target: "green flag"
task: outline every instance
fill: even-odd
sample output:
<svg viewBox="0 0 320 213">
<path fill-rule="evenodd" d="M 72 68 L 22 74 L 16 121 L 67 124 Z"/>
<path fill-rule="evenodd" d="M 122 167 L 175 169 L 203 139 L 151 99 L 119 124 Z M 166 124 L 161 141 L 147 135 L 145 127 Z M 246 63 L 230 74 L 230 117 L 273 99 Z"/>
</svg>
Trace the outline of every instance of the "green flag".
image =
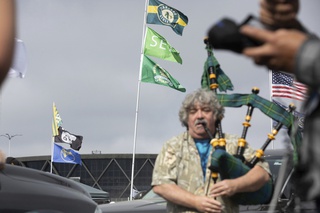
<svg viewBox="0 0 320 213">
<path fill-rule="evenodd" d="M 178 81 L 171 76 L 168 72 L 153 61 L 151 59 L 144 55 L 142 69 L 142 73 L 141 80 L 142 82 L 158 84 L 170 87 L 174 89 L 178 90 L 182 92 L 185 92 L 186 90 Z"/>
<path fill-rule="evenodd" d="M 174 8 L 171 7 L 157 0 L 149 0 L 149 3 L 147 13 L 147 23 L 149 24 L 153 24 L 169 26 L 179 35 L 183 35 L 182 34 L 184 28 L 188 23 L 188 18 L 182 13 Z"/>
<path fill-rule="evenodd" d="M 178 51 L 173 48 L 166 40 L 166 39 L 159 34 L 155 31 L 148 27 L 147 28 L 145 43 L 144 48 L 144 53 L 145 55 L 157 57 L 166 60 L 176 62 L 182 64 L 182 60 Z"/>
</svg>

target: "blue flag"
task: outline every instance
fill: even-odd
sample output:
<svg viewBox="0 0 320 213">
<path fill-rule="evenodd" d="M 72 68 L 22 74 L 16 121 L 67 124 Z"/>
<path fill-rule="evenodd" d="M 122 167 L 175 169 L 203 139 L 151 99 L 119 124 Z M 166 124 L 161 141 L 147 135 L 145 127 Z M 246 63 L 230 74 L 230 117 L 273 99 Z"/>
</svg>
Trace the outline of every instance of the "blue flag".
<svg viewBox="0 0 320 213">
<path fill-rule="evenodd" d="M 183 35 L 182 34 L 184 28 L 188 23 L 188 18 L 181 12 L 157 0 L 149 0 L 148 10 L 147 17 L 147 23 L 149 24 L 153 24 L 169 26 L 173 29 L 173 31 L 179 35 Z"/>
<path fill-rule="evenodd" d="M 81 166 L 81 158 L 80 154 L 75 151 L 71 149 L 66 149 L 61 146 L 54 143 L 53 156 L 53 162 L 59 163 L 63 163 L 80 164 Z"/>
</svg>

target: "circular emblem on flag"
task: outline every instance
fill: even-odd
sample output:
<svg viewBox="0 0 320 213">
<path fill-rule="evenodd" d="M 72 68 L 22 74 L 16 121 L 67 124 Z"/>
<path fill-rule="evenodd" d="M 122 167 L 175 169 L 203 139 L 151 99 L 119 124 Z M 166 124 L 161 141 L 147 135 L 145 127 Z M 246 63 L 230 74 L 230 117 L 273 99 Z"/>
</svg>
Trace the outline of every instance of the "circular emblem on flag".
<svg viewBox="0 0 320 213">
<path fill-rule="evenodd" d="M 73 143 L 71 142 L 76 140 L 76 137 L 75 136 L 70 134 L 69 132 L 63 131 L 61 134 L 61 138 L 63 142 L 70 144 L 71 144 Z"/>
<path fill-rule="evenodd" d="M 75 157 L 71 151 L 70 150 L 62 149 L 60 153 L 61 160 L 62 159 L 64 160 L 62 161 L 69 162 L 73 162 L 75 161 Z"/>
<path fill-rule="evenodd" d="M 153 67 L 154 79 L 156 83 L 168 85 L 172 87 L 173 85 L 171 81 L 170 80 L 170 79 L 167 74 L 163 69 L 162 67 L 161 67 L 157 64 Z"/>
<path fill-rule="evenodd" d="M 176 23 L 179 18 L 179 14 L 172 8 L 167 5 L 162 4 L 158 6 L 158 17 L 161 23 L 165 25 L 171 25 L 172 23 Z"/>
</svg>

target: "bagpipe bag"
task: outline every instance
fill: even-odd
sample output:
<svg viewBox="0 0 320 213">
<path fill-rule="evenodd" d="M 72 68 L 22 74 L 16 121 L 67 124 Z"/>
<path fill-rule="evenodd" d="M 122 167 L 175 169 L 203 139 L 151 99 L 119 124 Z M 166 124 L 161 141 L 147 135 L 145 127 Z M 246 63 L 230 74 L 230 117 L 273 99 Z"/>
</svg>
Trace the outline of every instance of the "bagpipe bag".
<svg viewBox="0 0 320 213">
<path fill-rule="evenodd" d="M 228 179 L 234 179 L 244 175 L 251 169 L 246 165 L 239 159 L 228 153 L 222 149 L 217 149 L 212 153 L 211 160 L 211 164 L 210 169 L 213 171 L 217 171 L 220 175 L 221 180 Z M 232 201 L 240 205 L 247 205 L 266 204 L 271 200 L 273 191 L 273 183 L 271 177 L 268 182 L 258 190 L 254 192 L 237 193 L 231 197 Z"/>
</svg>

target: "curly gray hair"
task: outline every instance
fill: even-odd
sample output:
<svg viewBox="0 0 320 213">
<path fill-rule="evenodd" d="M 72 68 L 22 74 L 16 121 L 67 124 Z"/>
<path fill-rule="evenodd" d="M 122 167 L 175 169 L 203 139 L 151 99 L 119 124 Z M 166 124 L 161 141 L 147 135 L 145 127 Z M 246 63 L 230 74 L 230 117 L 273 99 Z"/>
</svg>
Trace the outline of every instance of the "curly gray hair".
<svg viewBox="0 0 320 213">
<path fill-rule="evenodd" d="M 188 117 L 190 109 L 196 104 L 198 103 L 201 105 L 208 105 L 213 112 L 214 112 L 214 116 L 215 120 L 221 120 L 224 116 L 224 108 L 220 103 L 215 93 L 212 91 L 208 89 L 203 89 L 201 88 L 187 95 L 182 103 L 182 104 L 179 111 L 179 118 L 182 125 L 188 128 Z"/>
</svg>

